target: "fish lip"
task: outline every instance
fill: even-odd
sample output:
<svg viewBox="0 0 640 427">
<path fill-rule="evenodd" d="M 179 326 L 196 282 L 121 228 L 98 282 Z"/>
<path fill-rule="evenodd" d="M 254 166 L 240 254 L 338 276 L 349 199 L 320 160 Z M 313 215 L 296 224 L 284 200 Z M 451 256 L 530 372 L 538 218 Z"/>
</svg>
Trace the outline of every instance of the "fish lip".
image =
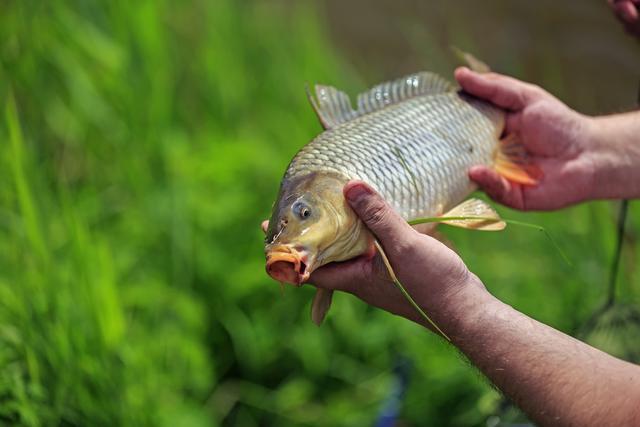
<svg viewBox="0 0 640 427">
<path fill-rule="evenodd" d="M 308 280 L 314 268 L 314 257 L 309 256 L 309 252 L 305 247 L 281 244 L 280 245 L 270 246 L 266 247 L 266 270 L 269 275 L 275 279 L 281 281 L 282 280 L 274 276 L 274 272 L 272 269 L 276 263 L 281 262 L 289 263 L 293 264 L 293 270 L 296 276 L 294 280 L 285 282 L 299 287 Z"/>
</svg>

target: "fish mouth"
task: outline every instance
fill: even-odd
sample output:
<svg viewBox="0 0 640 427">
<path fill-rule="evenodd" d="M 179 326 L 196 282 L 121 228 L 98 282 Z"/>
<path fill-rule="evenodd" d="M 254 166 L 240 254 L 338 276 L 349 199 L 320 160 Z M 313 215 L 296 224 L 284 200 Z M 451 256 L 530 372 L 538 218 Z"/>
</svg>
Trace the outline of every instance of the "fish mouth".
<svg viewBox="0 0 640 427">
<path fill-rule="evenodd" d="M 308 251 L 300 247 L 296 248 L 288 245 L 279 245 L 267 249 L 266 260 L 266 270 L 269 275 L 276 280 L 282 283 L 287 283 L 299 286 L 309 278 L 312 270 L 310 264 L 312 263 L 309 258 Z"/>
</svg>

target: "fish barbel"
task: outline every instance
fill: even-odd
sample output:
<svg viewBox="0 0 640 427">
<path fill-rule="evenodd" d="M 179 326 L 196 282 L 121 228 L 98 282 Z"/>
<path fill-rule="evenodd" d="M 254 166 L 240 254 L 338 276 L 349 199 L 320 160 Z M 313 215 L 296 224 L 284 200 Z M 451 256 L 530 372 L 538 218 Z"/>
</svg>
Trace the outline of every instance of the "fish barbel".
<svg viewBox="0 0 640 427">
<path fill-rule="evenodd" d="M 299 285 L 308 279 L 312 271 L 330 262 L 347 260 L 372 251 L 372 236 L 345 201 L 342 191 L 345 183 L 353 179 L 365 181 L 377 190 L 405 220 L 435 216 L 460 217 L 469 216 L 498 218 L 494 210 L 484 202 L 474 199 L 461 203 L 476 188 L 467 175 L 469 168 L 475 165 L 490 166 L 510 180 L 527 185 L 536 183 L 526 168 L 524 149 L 513 136 L 500 141 L 504 126 L 504 111 L 469 95 L 439 76 L 428 72 L 422 72 L 381 84 L 358 96 L 357 109 L 353 109 L 348 95 L 332 87 L 315 85 L 315 96 L 309 98 L 325 130 L 297 152 L 286 170 L 268 227 L 265 248 L 268 274 L 278 281 Z M 330 306 L 331 292 L 319 289 L 312 305 L 312 318 L 318 324 Z M 502 229 L 505 223 L 458 219 L 443 222 L 467 228 L 486 229 Z"/>
</svg>

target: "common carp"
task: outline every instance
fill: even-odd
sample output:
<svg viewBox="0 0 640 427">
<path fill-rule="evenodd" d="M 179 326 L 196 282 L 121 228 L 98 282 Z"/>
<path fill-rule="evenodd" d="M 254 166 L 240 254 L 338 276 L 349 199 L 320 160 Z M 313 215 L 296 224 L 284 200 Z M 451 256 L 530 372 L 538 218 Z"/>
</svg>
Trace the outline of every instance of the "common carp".
<svg viewBox="0 0 640 427">
<path fill-rule="evenodd" d="M 485 230 L 499 230 L 506 226 L 489 205 L 477 199 L 464 200 L 477 188 L 466 174 L 473 165 L 488 165 L 511 181 L 526 185 L 535 185 L 537 179 L 526 161 L 526 152 L 514 135 L 501 139 L 505 120 L 504 111 L 465 93 L 442 77 L 429 72 L 421 72 L 377 85 L 357 97 L 357 109 L 353 108 L 347 94 L 329 86 L 315 85 L 315 97 L 308 92 L 311 104 L 325 130 L 300 150 L 291 161 L 284 175 L 268 226 L 265 242 L 266 268 L 269 275 L 277 281 L 299 285 L 306 281 L 314 270 L 327 263 L 346 260 L 375 251 L 371 234 L 347 204 L 342 191 L 345 183 L 353 179 L 363 180 L 376 189 L 404 219 L 409 221 L 417 218 L 442 216 L 447 218 L 456 217 L 442 222 L 461 227 Z M 312 319 L 319 325 L 331 304 L 331 291 L 318 289 L 312 305 Z"/>
</svg>

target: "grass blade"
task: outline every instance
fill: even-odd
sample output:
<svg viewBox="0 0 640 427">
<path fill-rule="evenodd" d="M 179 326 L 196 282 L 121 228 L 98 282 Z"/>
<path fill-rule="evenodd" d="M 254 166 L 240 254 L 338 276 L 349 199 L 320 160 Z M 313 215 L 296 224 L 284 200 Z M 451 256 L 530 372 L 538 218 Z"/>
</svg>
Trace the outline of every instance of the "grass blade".
<svg viewBox="0 0 640 427">
<path fill-rule="evenodd" d="M 432 325 L 435 330 L 448 341 L 452 341 L 450 339 L 435 323 L 422 309 L 415 301 L 406 290 L 395 274 L 395 273 L 382 247 L 378 241 L 374 241 L 375 245 L 380 254 L 385 265 L 394 284 L 396 285 L 403 295 L 418 312 L 428 323 Z"/>
<path fill-rule="evenodd" d="M 500 219 L 505 223 L 523 227 L 531 228 L 543 232 L 563 259 L 569 266 L 574 266 L 564 252 L 553 238 L 549 232 L 543 227 L 535 224 L 514 220 Z M 446 217 L 440 216 L 442 217 L 429 217 L 419 218 L 407 222 L 411 225 L 416 225 L 426 223 L 437 223 L 445 221 L 460 220 L 468 220 L 499 221 L 494 218 L 477 216 L 452 216 Z"/>
</svg>

